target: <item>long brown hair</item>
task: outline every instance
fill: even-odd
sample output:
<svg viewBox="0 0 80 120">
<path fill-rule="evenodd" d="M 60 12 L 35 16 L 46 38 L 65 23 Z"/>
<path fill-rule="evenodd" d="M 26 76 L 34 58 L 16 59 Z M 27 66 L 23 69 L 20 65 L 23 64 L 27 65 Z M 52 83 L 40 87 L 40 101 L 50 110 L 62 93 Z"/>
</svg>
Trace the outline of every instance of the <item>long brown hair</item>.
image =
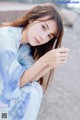
<svg viewBox="0 0 80 120">
<path fill-rule="evenodd" d="M 62 38 L 64 30 L 63 27 L 63 22 L 61 17 L 57 9 L 53 4 L 47 3 L 46 4 L 42 4 L 35 6 L 25 14 L 25 15 L 18 19 L 11 22 L 6 23 L 1 25 L 2 26 L 8 26 L 19 27 L 23 27 L 24 30 L 29 23 L 29 20 L 33 20 L 34 21 L 42 17 L 49 16 L 46 20 L 52 20 L 56 21 L 58 30 L 57 34 L 48 42 L 45 44 L 38 46 L 31 46 L 32 55 L 35 60 L 37 60 L 46 53 L 52 49 L 54 49 L 60 47 L 61 47 Z M 51 82 L 52 82 L 53 78 L 54 69 L 51 69 L 47 74 L 40 78 L 38 82 L 41 84 L 44 90 L 44 92 L 46 91 Z"/>
</svg>

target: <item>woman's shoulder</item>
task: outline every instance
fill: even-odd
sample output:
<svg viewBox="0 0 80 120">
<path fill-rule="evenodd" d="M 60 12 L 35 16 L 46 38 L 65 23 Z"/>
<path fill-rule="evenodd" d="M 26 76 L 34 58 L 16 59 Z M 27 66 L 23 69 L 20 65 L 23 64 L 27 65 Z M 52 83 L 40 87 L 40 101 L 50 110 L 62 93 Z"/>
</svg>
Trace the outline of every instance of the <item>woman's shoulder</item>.
<svg viewBox="0 0 80 120">
<path fill-rule="evenodd" d="M 9 29 L 16 29 L 21 27 L 8 26 L 3 26 L 5 27 L 0 27 L 0 31 L 2 29 L 8 30 Z"/>
<path fill-rule="evenodd" d="M 18 45 L 21 38 L 21 32 L 22 28 L 18 27 L 6 26 L 8 27 L 1 27 L 0 30 L 0 50 L 12 50 L 16 52 L 17 52 L 17 50 L 19 45 Z"/>
<path fill-rule="evenodd" d="M 9 32 L 10 34 L 11 32 L 14 33 L 14 32 L 17 33 L 15 32 L 23 29 L 20 27 L 7 26 L 4 27 L 0 27 L 0 33 L 3 32 L 4 32 L 4 34 Z"/>
</svg>

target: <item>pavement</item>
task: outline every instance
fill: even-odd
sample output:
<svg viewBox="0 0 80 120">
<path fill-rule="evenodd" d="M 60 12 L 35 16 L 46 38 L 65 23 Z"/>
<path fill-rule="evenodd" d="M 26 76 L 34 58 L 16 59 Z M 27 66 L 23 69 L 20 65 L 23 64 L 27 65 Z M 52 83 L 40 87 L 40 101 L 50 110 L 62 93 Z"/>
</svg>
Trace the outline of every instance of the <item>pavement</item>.
<svg viewBox="0 0 80 120">
<path fill-rule="evenodd" d="M 0 11 L 14 11 L 12 10 L 17 11 L 24 10 L 22 11 L 27 10 L 28 10 L 33 6 L 36 4 L 29 4 L 16 2 L 10 2 L 6 1 L 4 2 L 5 1 L 0 1 Z"/>
<path fill-rule="evenodd" d="M 48 89 L 46 93 L 43 98 L 39 114 L 37 120 L 80 120 L 80 65 L 80 45 L 80 25 L 79 27 L 80 21 L 80 15 L 75 22 L 72 28 L 67 26 L 65 27 L 65 31 L 63 39 L 62 46 L 66 47 L 70 49 L 68 58 L 66 63 L 55 69 L 55 72 L 54 79 L 51 85 Z"/>
<path fill-rule="evenodd" d="M 0 23 L 8 21 L 14 20 L 20 17 L 33 7 L 34 6 L 39 4 L 31 4 L 27 3 L 29 4 L 25 3 L 13 2 L 6 2 L 2 1 L 1 3 L 0 1 Z M 58 6 L 58 11 L 59 11 L 64 21 L 64 24 L 68 26 L 73 26 L 74 23 L 77 18 L 79 13 L 77 13 L 68 9 L 60 8 Z"/>
</svg>

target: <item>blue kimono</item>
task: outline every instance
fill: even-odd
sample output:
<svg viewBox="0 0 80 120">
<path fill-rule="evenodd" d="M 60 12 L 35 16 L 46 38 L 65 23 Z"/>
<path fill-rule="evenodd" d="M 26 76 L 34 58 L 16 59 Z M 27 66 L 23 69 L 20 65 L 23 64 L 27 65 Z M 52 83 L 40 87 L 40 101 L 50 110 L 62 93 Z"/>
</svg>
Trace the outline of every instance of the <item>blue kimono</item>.
<svg viewBox="0 0 80 120">
<path fill-rule="evenodd" d="M 43 94 L 43 91 L 41 85 L 37 82 L 35 81 L 31 83 L 31 82 L 26 83 L 25 86 L 24 86 L 20 88 L 20 78 L 25 71 L 34 63 L 33 56 L 32 58 L 30 46 L 29 44 L 23 44 L 19 49 L 20 44 L 22 28 L 18 27 L 1 27 L 0 30 L 0 119 L 5 118 L 7 119 L 5 120 L 36 120 L 37 118 L 38 112 L 40 107 Z"/>
</svg>

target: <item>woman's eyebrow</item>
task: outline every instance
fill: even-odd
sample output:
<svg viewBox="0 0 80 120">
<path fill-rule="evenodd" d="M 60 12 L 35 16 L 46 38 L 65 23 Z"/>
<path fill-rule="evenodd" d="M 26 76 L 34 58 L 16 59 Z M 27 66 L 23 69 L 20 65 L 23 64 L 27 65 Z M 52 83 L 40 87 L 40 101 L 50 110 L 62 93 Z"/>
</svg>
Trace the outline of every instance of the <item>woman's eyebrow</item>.
<svg viewBox="0 0 80 120">
<path fill-rule="evenodd" d="M 49 27 L 45 21 L 44 22 L 45 24 L 48 29 L 49 29 Z M 56 35 L 53 33 L 50 34 L 54 37 Z"/>
</svg>

